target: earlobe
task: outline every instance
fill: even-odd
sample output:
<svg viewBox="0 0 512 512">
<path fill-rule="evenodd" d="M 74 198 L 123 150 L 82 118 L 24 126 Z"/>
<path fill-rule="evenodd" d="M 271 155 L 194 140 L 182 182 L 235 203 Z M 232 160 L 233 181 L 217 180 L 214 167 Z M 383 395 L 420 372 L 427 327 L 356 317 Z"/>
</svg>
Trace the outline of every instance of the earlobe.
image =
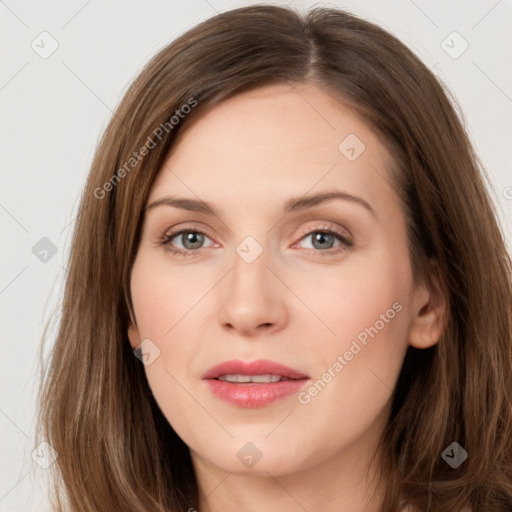
<svg viewBox="0 0 512 512">
<path fill-rule="evenodd" d="M 132 322 L 130 322 L 130 324 L 128 328 L 128 332 L 127 332 L 130 343 L 130 344 L 134 350 L 135 349 L 139 346 L 141 342 L 139 330 L 136 325 Z"/>
<path fill-rule="evenodd" d="M 444 329 L 447 312 L 447 297 L 435 266 L 431 261 L 431 269 L 430 278 L 428 284 L 423 284 L 416 289 L 413 304 L 415 315 L 413 319 L 409 333 L 409 344 L 414 347 L 420 349 L 428 348 L 436 344 L 440 339 Z"/>
</svg>

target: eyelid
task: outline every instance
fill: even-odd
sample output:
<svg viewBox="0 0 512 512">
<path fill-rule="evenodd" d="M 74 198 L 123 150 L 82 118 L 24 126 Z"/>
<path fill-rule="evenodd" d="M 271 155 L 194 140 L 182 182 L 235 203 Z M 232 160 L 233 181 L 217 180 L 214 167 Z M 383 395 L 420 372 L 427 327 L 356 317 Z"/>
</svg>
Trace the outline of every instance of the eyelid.
<svg viewBox="0 0 512 512">
<path fill-rule="evenodd" d="M 352 236 L 348 230 L 344 228 L 339 227 L 336 225 L 328 222 L 318 227 L 314 226 L 301 229 L 297 236 L 298 237 L 297 241 L 293 245 L 304 238 L 304 237 L 316 232 L 331 232 L 335 234 L 348 243 L 353 243 Z"/>
<path fill-rule="evenodd" d="M 199 233 L 210 239 L 215 242 L 214 238 L 208 234 L 207 230 L 196 226 L 192 224 L 179 225 L 176 227 L 168 228 L 159 238 L 159 243 L 162 243 L 164 241 L 170 241 L 171 239 L 184 232 L 192 232 Z"/>
</svg>

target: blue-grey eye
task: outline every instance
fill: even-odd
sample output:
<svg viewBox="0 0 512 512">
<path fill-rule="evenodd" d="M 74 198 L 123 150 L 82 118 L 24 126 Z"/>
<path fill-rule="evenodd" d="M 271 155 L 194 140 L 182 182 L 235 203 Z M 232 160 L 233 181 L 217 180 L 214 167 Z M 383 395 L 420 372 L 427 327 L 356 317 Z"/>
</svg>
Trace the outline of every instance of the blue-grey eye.
<svg viewBox="0 0 512 512">
<path fill-rule="evenodd" d="M 335 240 L 334 235 L 328 233 L 322 232 L 316 232 L 311 234 L 313 242 L 313 247 L 316 249 L 329 249 L 333 247 Z"/>
<path fill-rule="evenodd" d="M 200 248 L 204 242 L 205 237 L 202 233 L 189 231 L 188 232 L 184 232 L 177 237 L 176 238 L 180 239 L 184 249 L 191 250 Z"/>
</svg>

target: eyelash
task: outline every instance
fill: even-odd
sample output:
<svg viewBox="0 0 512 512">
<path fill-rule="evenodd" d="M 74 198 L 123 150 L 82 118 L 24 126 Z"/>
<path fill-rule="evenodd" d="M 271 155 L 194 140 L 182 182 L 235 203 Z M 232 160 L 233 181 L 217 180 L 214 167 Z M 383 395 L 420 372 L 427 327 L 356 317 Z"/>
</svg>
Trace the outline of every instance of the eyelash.
<svg viewBox="0 0 512 512">
<path fill-rule="evenodd" d="M 353 246 L 353 242 L 340 232 L 331 226 L 330 225 L 312 230 L 306 230 L 300 234 L 300 238 L 294 245 L 310 235 L 319 233 L 332 235 L 341 242 L 338 246 L 327 250 L 309 249 L 314 251 L 321 256 L 326 256 L 340 253 Z M 158 245 L 163 246 L 174 255 L 187 257 L 188 256 L 192 256 L 200 250 L 201 248 L 193 250 L 184 250 L 173 247 L 170 243 L 174 238 L 185 233 L 194 233 L 203 235 L 209 238 L 208 234 L 201 230 L 192 226 L 173 231 L 164 233 L 158 242 Z"/>
</svg>

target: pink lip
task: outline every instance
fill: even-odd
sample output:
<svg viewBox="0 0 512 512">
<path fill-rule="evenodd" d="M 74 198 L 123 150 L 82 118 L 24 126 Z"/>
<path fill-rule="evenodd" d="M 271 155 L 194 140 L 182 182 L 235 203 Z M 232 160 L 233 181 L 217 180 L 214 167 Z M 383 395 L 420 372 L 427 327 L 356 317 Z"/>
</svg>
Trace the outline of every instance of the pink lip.
<svg viewBox="0 0 512 512">
<path fill-rule="evenodd" d="M 257 360 L 249 362 L 238 360 L 231 360 L 219 364 L 213 367 L 203 375 L 202 379 L 214 379 L 222 375 L 236 374 L 251 375 L 266 375 L 264 374 L 279 375 L 291 379 L 298 379 L 309 378 L 309 376 L 297 370 L 275 362 L 267 360 Z"/>
<path fill-rule="evenodd" d="M 277 400 L 298 392 L 309 378 L 306 374 L 281 364 L 265 360 L 258 360 L 251 362 L 246 362 L 238 360 L 231 360 L 217 365 L 206 372 L 203 376 L 212 392 L 218 397 L 225 401 L 241 407 L 249 408 L 262 407 L 270 404 Z M 233 374 L 250 375 L 278 375 L 291 380 L 280 381 L 272 383 L 234 383 L 215 379 L 220 376 Z"/>
</svg>

